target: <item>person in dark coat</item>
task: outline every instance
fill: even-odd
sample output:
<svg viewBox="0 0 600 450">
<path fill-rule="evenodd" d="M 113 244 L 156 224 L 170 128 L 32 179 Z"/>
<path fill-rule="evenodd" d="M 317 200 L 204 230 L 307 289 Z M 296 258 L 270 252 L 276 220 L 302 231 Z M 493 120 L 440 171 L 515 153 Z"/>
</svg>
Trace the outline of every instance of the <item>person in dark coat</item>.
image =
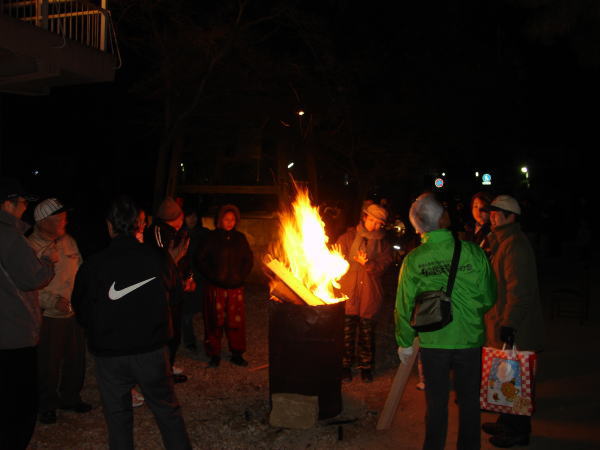
<svg viewBox="0 0 600 450">
<path fill-rule="evenodd" d="M 131 198 L 122 196 L 113 202 L 106 218 L 111 242 L 108 248 L 88 258 L 81 266 L 76 277 L 72 297 L 72 306 L 77 320 L 85 329 L 90 353 L 94 356 L 97 381 L 102 400 L 110 449 L 134 449 L 133 416 L 131 390 L 138 383 L 158 425 L 166 449 L 191 449 L 180 406 L 175 393 L 167 345 L 173 333 L 169 298 L 180 288 L 176 266 L 161 250 L 139 242 L 135 237 L 138 221 L 138 211 Z"/>
<path fill-rule="evenodd" d="M 505 344 L 510 348 L 514 345 L 521 351 L 541 351 L 543 347 L 543 314 L 541 304 L 535 255 L 531 243 L 521 229 L 519 221 L 521 214 L 520 204 L 513 197 L 506 195 L 500 195 L 486 208 L 490 213 L 493 234 L 491 241 L 492 266 L 498 282 L 497 301 L 493 308 L 488 311 L 485 317 L 486 327 L 486 346 L 500 348 Z M 489 442 L 496 447 L 506 448 L 518 445 L 528 445 L 531 432 L 531 417 L 522 415 L 501 414 L 496 422 L 484 423 L 482 427 L 485 432 L 492 435 Z"/>
<path fill-rule="evenodd" d="M 210 231 L 202 225 L 196 209 L 194 208 L 186 208 L 184 214 L 185 218 L 185 222 L 182 229 L 188 233 L 190 240 L 188 251 L 186 255 L 179 264 L 180 269 L 186 270 L 186 280 L 191 277 L 195 280 L 196 288 L 192 291 L 184 291 L 183 296 L 182 321 L 182 337 L 184 346 L 189 350 L 193 351 L 197 351 L 196 339 L 193 322 L 194 316 L 202 310 L 202 305 L 206 290 L 206 282 L 204 281 L 196 265 L 196 258 L 198 249 L 202 247 L 205 239 Z"/>
<path fill-rule="evenodd" d="M 170 296 L 171 315 L 173 326 L 173 336 L 169 344 L 170 359 L 174 381 L 178 383 L 187 381 L 187 376 L 183 374 L 183 370 L 175 365 L 176 354 L 181 342 L 182 307 L 184 290 L 190 290 L 191 287 L 186 286 L 187 276 L 187 270 L 185 260 L 189 245 L 189 237 L 182 227 L 184 220 L 183 211 L 177 202 L 171 197 L 166 197 L 161 203 L 156 214 L 156 218 L 152 224 L 144 233 L 144 242 L 153 246 L 163 249 L 166 257 L 171 259 L 178 268 L 177 274 L 179 278 L 179 289 L 177 294 Z"/>
<path fill-rule="evenodd" d="M 245 367 L 248 363 L 242 356 L 246 349 L 244 291 L 244 283 L 252 268 L 253 262 L 253 255 L 245 235 L 235 229 L 241 219 L 239 209 L 233 205 L 224 205 L 219 211 L 216 222 L 217 228 L 209 233 L 202 249 L 198 252 L 197 266 L 208 283 L 206 296 L 204 300 L 203 315 L 205 331 L 205 350 L 210 359 L 209 365 L 216 368 L 220 362 L 222 334 L 225 330 L 231 353 L 231 363 Z"/>
<path fill-rule="evenodd" d="M 340 281 L 341 291 L 349 298 L 345 303 L 344 351 L 343 360 L 343 376 L 345 381 L 352 381 L 351 369 L 355 359 L 355 353 L 358 353 L 358 366 L 361 370 L 361 376 L 364 382 L 372 382 L 373 353 L 375 326 L 375 316 L 380 309 L 383 297 L 383 289 L 380 277 L 393 260 L 391 245 L 385 238 L 385 233 L 382 228 L 387 219 L 387 210 L 376 204 L 370 204 L 363 211 L 362 219 L 356 227 L 351 228 L 339 238 L 337 242 L 345 258 L 350 264 L 350 268 Z"/>
</svg>

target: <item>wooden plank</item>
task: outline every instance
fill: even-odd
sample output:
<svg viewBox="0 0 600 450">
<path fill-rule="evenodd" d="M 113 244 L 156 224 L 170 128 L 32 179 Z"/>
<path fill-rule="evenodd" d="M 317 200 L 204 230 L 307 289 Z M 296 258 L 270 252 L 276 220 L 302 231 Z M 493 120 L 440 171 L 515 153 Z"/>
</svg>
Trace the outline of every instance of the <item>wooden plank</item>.
<svg viewBox="0 0 600 450">
<path fill-rule="evenodd" d="M 315 295 L 307 288 L 277 259 L 273 259 L 267 263 L 266 266 L 306 303 L 311 306 L 325 305 L 326 303 Z"/>
<path fill-rule="evenodd" d="M 389 429 L 396 414 L 402 395 L 404 391 L 410 374 L 417 358 L 419 350 L 419 342 L 418 337 L 413 340 L 413 354 L 411 355 L 407 364 L 400 364 L 395 375 L 392 385 L 389 392 L 383 409 L 377 424 L 376 430 L 384 430 Z"/>
<path fill-rule="evenodd" d="M 271 185 L 267 186 L 263 185 L 258 185 L 254 186 L 250 185 L 180 185 L 176 187 L 176 192 L 181 193 L 215 194 L 247 194 L 270 195 L 279 195 L 280 191 L 278 186 Z"/>
</svg>

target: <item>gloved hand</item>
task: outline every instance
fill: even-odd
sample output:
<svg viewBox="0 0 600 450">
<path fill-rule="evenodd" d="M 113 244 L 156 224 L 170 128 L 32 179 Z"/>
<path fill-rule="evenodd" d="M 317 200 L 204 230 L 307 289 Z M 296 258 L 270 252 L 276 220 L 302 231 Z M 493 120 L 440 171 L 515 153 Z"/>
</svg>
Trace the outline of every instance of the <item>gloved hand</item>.
<svg viewBox="0 0 600 450">
<path fill-rule="evenodd" d="M 507 346 L 511 348 L 513 347 L 515 340 L 515 332 L 514 328 L 502 326 L 500 329 L 500 338 L 502 342 L 506 343 Z"/>
<path fill-rule="evenodd" d="M 413 353 L 413 348 L 411 347 L 398 347 L 398 350 L 397 350 L 399 358 L 402 364 L 407 364 L 410 357 Z"/>
</svg>

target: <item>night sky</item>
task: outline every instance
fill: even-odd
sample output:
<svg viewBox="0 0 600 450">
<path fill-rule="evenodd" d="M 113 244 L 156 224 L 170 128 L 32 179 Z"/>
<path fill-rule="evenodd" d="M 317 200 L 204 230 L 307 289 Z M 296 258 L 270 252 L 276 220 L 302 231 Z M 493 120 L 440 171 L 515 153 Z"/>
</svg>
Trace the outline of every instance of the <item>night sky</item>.
<svg viewBox="0 0 600 450">
<path fill-rule="evenodd" d="M 473 174 L 475 170 L 494 173 L 495 188 L 541 204 L 566 202 L 572 208 L 575 196 L 590 195 L 596 178 L 591 158 L 598 146 L 600 8 L 595 1 L 518 0 L 491 2 L 472 1 L 422 2 L 360 3 L 337 1 L 311 1 L 248 2 L 237 24 L 239 2 L 205 2 L 174 0 L 167 2 L 128 1 L 110 2 L 124 63 L 113 83 L 53 89 L 49 96 L 27 97 L 4 94 L 0 97 L 1 174 L 16 175 L 41 195 L 58 195 L 80 208 L 92 209 L 117 193 L 130 192 L 146 205 L 153 204 L 156 157 L 168 131 L 174 137 L 165 147 L 181 146 L 186 183 L 227 184 L 270 184 L 277 169 L 276 149 L 283 145 L 299 179 L 310 179 L 309 156 L 313 158 L 321 201 L 377 194 L 396 198 L 399 204 L 427 188 L 437 173 L 447 172 L 448 194 L 468 199 L 480 187 Z M 521 165 L 530 167 L 530 188 L 522 185 Z M 295 113 L 301 108 L 308 113 L 300 119 Z"/>
</svg>

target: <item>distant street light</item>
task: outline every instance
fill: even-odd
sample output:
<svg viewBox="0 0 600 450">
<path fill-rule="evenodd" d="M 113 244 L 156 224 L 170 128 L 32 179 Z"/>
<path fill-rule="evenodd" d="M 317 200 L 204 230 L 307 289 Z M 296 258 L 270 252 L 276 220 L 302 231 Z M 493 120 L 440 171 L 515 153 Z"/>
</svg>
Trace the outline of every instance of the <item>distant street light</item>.
<svg viewBox="0 0 600 450">
<path fill-rule="evenodd" d="M 294 162 L 290 162 L 287 167 L 289 169 L 290 169 L 294 166 Z"/>
<path fill-rule="evenodd" d="M 296 113 L 300 116 L 302 116 L 306 113 L 302 110 L 300 110 Z"/>
<path fill-rule="evenodd" d="M 522 166 L 524 167 L 521 167 L 521 172 L 525 174 L 528 173 L 528 168 L 526 166 Z"/>
</svg>

